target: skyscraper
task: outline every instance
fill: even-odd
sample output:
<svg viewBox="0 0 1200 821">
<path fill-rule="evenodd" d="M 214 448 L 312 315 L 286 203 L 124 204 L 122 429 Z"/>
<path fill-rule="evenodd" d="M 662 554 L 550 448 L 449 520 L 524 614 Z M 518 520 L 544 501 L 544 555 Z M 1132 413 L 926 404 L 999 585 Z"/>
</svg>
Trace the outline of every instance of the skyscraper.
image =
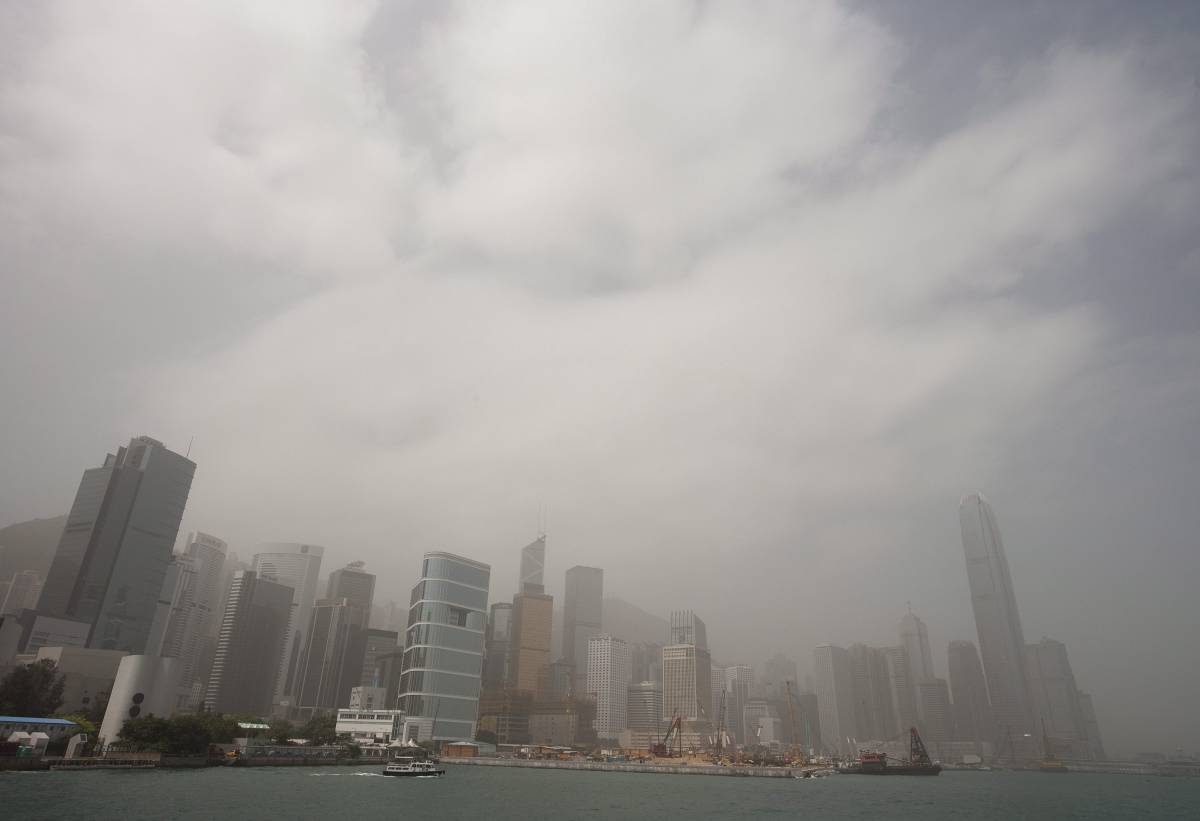
<svg viewBox="0 0 1200 821">
<path fill-rule="evenodd" d="M 544 681 L 543 670 L 550 662 L 553 610 L 553 597 L 539 592 L 524 592 L 516 595 L 513 601 L 511 643 L 509 651 L 509 687 L 517 691 L 537 694 L 540 690 L 539 684 Z"/>
<path fill-rule="evenodd" d="M 881 648 L 886 660 L 893 704 L 893 711 L 896 717 L 898 731 L 905 731 L 917 725 L 918 713 L 916 703 L 917 694 L 909 663 L 908 653 L 903 646 Z"/>
<path fill-rule="evenodd" d="M 312 608 L 314 604 L 323 551 L 323 546 L 293 543 L 266 543 L 253 558 L 252 569 L 259 574 L 294 589 L 284 649 L 275 686 L 275 702 L 279 703 L 292 694 L 295 676 L 300 654 L 306 643 Z"/>
<path fill-rule="evenodd" d="M 630 731 L 642 733 L 661 733 L 663 725 L 663 694 L 661 685 L 657 682 L 648 680 L 629 685 L 627 697 L 627 724 Z"/>
<path fill-rule="evenodd" d="M 603 604 L 603 571 L 599 568 L 576 566 L 569 569 L 565 574 L 564 619 L 562 637 L 562 656 L 573 664 L 577 692 L 583 690 L 582 685 L 587 674 L 588 639 L 600 634 Z"/>
<path fill-rule="evenodd" d="M 910 670 L 916 682 L 935 678 L 932 660 L 931 648 L 925 623 L 909 610 L 899 623 L 899 632 L 901 643 L 908 655 Z"/>
<path fill-rule="evenodd" d="M 743 718 L 744 707 L 750 698 L 754 685 L 754 672 L 752 667 L 747 665 L 728 666 L 722 671 L 724 680 L 724 689 L 726 693 L 726 724 L 730 734 L 738 744 L 747 744 Z"/>
<path fill-rule="evenodd" d="M 399 651 L 399 635 L 396 631 L 373 628 L 366 630 L 364 658 L 360 682 L 362 686 L 387 688 L 388 669 L 381 660 Z M 389 701 L 388 708 L 392 706 Z"/>
<path fill-rule="evenodd" d="M 125 650 L 136 654 L 144 651 L 196 466 L 192 461 L 171 451 L 158 441 L 142 435 L 106 458 L 103 466 L 85 470 L 39 600 L 38 611 L 49 616 L 89 624 L 88 647 Z"/>
<path fill-rule="evenodd" d="M 368 621 L 372 606 L 376 577 L 364 570 L 365 562 L 356 561 L 331 573 L 328 580 L 326 598 L 333 600 L 344 599 L 350 604 L 368 612 Z"/>
<path fill-rule="evenodd" d="M 1103 761 L 1107 759 L 1104 749 L 1096 715 L 1092 696 L 1082 690 L 1079 694 L 1080 707 L 1083 714 L 1090 750 L 1090 759 Z"/>
<path fill-rule="evenodd" d="M 522 549 L 520 565 L 520 583 L 518 592 L 544 593 L 544 575 L 546 544 L 546 536 L 543 534 Z"/>
<path fill-rule="evenodd" d="M 894 737 L 899 731 L 896 706 L 886 651 L 861 644 L 854 644 L 849 649 L 853 690 L 855 725 L 858 737 L 862 740 L 884 740 Z"/>
<path fill-rule="evenodd" d="M 413 590 L 401 673 L 399 707 L 405 714 L 404 740 L 470 740 L 474 738 L 479 711 L 479 700 L 490 578 L 489 565 L 444 552 L 430 552 L 424 556 L 421 578 Z"/>
<path fill-rule="evenodd" d="M 314 607 L 306 639 L 297 667 L 293 694 L 294 704 L 300 707 L 327 710 L 348 706 L 351 688 L 360 685 L 363 672 L 369 611 L 345 598 L 319 600 Z"/>
<path fill-rule="evenodd" d="M 509 662 L 513 604 L 508 602 L 498 602 L 491 605 L 486 635 L 483 675 L 483 688 L 488 689 L 499 689 L 505 686 L 509 678 Z"/>
<path fill-rule="evenodd" d="M 797 681 L 797 665 L 795 660 L 783 654 L 777 654 L 767 660 L 764 666 L 764 673 L 761 683 L 764 691 L 763 696 L 769 701 L 782 701 L 786 699 L 786 681 Z"/>
<path fill-rule="evenodd" d="M 168 628 L 169 648 L 180 660 L 180 684 L 185 691 L 191 690 L 186 706 L 195 707 L 199 702 L 216 647 L 216 638 L 220 627 L 222 587 L 227 547 L 225 542 L 208 534 L 197 532 L 190 535 L 183 555 L 190 563 L 192 571 L 191 584 L 177 623 Z"/>
<path fill-rule="evenodd" d="M 677 715 L 689 722 L 713 722 L 711 659 L 708 649 L 705 623 L 690 610 L 672 612 L 670 616 L 669 644 L 662 649 L 664 718 L 669 720 Z"/>
<path fill-rule="evenodd" d="M 1063 643 L 1044 637 L 1040 642 L 1026 647 L 1027 677 L 1030 686 L 1034 711 L 1044 724 L 1044 728 L 1052 743 L 1059 745 L 1059 753 L 1075 759 L 1091 759 L 1093 755 L 1087 723 L 1081 702 L 1079 689 L 1071 666 L 1066 647 Z M 1038 731 L 1044 729 L 1039 722 Z"/>
<path fill-rule="evenodd" d="M 215 656 L 204 700 L 207 711 L 265 716 L 270 713 L 276 674 L 284 648 L 293 593 L 292 589 L 249 571 L 236 571 L 234 576 L 224 612 Z"/>
<path fill-rule="evenodd" d="M 982 661 L 990 696 L 993 718 L 999 729 L 1015 738 L 1033 731 L 1034 724 L 1026 677 L 1025 644 L 1009 569 L 999 529 L 991 507 L 981 494 L 969 494 L 962 499 L 959 510 L 963 544 Z"/>
<path fill-rule="evenodd" d="M 626 641 L 606 634 L 589 638 L 587 646 L 586 692 L 594 699 L 596 707 L 594 726 L 597 736 L 602 739 L 613 739 L 628 726 L 627 708 L 631 669 L 630 647 Z"/>
<path fill-rule="evenodd" d="M 978 743 L 994 741 L 994 730 L 983 671 L 975 644 L 969 641 L 957 640 L 949 643 L 947 656 L 953 705 L 955 736 L 957 740 L 972 741 Z"/>
<path fill-rule="evenodd" d="M 945 679 L 933 678 L 919 682 L 917 686 L 921 717 L 920 721 L 921 733 L 927 743 L 931 745 L 936 756 L 937 746 L 952 739 L 953 731 L 953 722 L 948 684 Z"/>
<path fill-rule="evenodd" d="M 857 737 L 855 722 L 853 677 L 850 657 L 845 648 L 829 644 L 817 645 L 814 651 L 818 703 L 820 723 L 827 745 L 832 745 L 838 753 L 849 755 L 856 751 L 853 739 Z"/>
</svg>

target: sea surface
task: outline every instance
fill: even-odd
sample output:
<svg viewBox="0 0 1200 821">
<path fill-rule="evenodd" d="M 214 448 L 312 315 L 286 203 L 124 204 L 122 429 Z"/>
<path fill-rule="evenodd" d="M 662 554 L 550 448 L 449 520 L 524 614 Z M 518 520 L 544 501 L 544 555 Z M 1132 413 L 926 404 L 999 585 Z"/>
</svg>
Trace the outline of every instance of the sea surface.
<svg viewBox="0 0 1200 821">
<path fill-rule="evenodd" d="M 1001 772 L 946 772 L 935 778 L 836 776 L 807 780 L 664 775 L 452 766 L 442 779 L 399 779 L 380 776 L 376 768 L 221 768 L 178 770 L 0 773 L 0 819 L 27 820 L 149 821 L 192 820 L 382 821 L 386 819 L 417 819 L 501 821 L 635 819 L 639 821 L 726 819 L 862 819 L 872 821 L 942 821 L 948 819 L 1019 821 L 1031 819 L 1200 819 L 1200 779 L 1110 775 Z"/>
</svg>

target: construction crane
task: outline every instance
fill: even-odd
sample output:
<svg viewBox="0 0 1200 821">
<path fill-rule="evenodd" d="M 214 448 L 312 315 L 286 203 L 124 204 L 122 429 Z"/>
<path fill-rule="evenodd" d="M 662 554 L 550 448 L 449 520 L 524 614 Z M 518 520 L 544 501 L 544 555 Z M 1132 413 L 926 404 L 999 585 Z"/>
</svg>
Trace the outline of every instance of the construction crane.
<svg viewBox="0 0 1200 821">
<path fill-rule="evenodd" d="M 661 741 L 652 745 L 650 749 L 651 754 L 657 757 L 682 757 L 682 720 L 678 713 L 673 719 Z M 673 734 L 677 745 L 677 750 L 674 754 L 669 747 Z"/>
<path fill-rule="evenodd" d="M 795 701 L 792 689 L 792 682 L 789 678 L 785 683 L 787 698 L 790 728 L 792 745 L 790 754 L 793 761 L 797 761 L 803 766 L 806 762 L 806 757 L 802 745 L 798 743 L 798 737 L 796 724 L 795 707 Z"/>
<path fill-rule="evenodd" d="M 713 759 L 714 762 L 718 762 L 721 756 L 724 742 L 726 710 L 726 691 L 722 690 L 720 696 L 720 701 L 718 713 L 718 723 L 716 731 L 715 748 Z"/>
</svg>

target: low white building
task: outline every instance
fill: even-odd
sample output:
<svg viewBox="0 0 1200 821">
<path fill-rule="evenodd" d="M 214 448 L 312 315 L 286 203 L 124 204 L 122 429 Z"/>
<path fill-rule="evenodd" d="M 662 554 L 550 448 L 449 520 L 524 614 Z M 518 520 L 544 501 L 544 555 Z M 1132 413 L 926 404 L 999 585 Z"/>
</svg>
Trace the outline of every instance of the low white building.
<svg viewBox="0 0 1200 821">
<path fill-rule="evenodd" d="M 403 721 L 403 712 L 399 710 L 364 710 L 349 708 L 338 710 L 335 731 L 339 735 L 348 734 L 356 743 L 387 743 L 394 739 L 399 739 L 402 733 Z"/>
</svg>

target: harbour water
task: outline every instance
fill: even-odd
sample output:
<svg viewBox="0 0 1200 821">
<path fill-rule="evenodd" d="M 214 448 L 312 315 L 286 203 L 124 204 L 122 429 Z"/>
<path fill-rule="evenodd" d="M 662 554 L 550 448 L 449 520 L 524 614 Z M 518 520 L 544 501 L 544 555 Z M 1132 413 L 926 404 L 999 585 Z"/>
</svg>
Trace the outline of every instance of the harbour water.
<svg viewBox="0 0 1200 821">
<path fill-rule="evenodd" d="M 548 817 L 561 821 L 616 821 L 626 819 L 685 820 L 782 818 L 888 821 L 989 821 L 1085 819 L 1200 819 L 1200 779 L 1078 774 L 1058 775 L 1012 772 L 947 772 L 936 778 L 875 778 L 836 776 L 818 779 L 749 779 L 451 766 L 445 779 L 390 779 L 370 770 L 340 767 L 12 773 L 0 774 L 0 806 L 4 819 L 118 821 L 265 821 L 349 821 L 353 819 L 437 819 L 441 821 L 524 821 Z"/>
</svg>

